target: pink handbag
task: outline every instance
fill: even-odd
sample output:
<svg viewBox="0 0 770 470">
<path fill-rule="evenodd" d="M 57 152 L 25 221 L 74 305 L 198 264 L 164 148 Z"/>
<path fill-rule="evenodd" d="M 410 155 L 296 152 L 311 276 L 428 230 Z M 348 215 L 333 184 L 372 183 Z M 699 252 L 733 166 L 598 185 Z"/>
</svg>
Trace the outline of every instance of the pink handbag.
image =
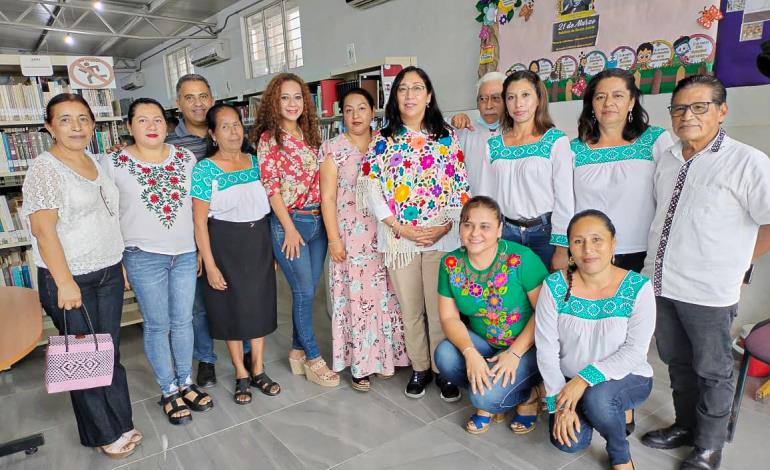
<svg viewBox="0 0 770 470">
<path fill-rule="evenodd" d="M 110 385 L 112 381 L 114 362 L 114 345 L 110 334 L 95 334 L 90 317 L 84 304 L 80 308 L 86 320 L 91 334 L 85 335 L 68 335 L 67 324 L 67 311 L 64 309 L 64 336 L 53 336 L 49 337 L 46 353 L 45 384 L 48 393 L 52 393 L 93 388 Z"/>
</svg>

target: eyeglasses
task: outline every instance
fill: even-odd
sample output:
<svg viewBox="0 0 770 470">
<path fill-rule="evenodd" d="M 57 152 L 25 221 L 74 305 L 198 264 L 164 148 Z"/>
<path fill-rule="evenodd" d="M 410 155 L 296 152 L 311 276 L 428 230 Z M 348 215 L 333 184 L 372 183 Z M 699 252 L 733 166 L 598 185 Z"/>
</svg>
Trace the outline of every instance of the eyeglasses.
<svg viewBox="0 0 770 470">
<path fill-rule="evenodd" d="M 501 94 L 495 94 L 491 95 L 481 95 L 477 96 L 477 104 L 486 104 L 490 102 L 490 101 L 495 104 L 499 104 L 502 103 L 503 99 Z"/>
<path fill-rule="evenodd" d="M 426 91 L 426 86 L 418 84 L 410 87 L 404 85 L 397 87 L 397 93 L 400 95 L 405 95 L 410 91 L 415 94 L 420 94 Z"/>
<path fill-rule="evenodd" d="M 99 186 L 100 195 L 104 204 L 104 205 L 108 212 L 111 217 L 114 217 L 115 215 L 111 209 L 108 202 L 105 192 L 102 186 Z"/>
<path fill-rule="evenodd" d="M 689 104 L 672 105 L 668 107 L 669 112 L 671 116 L 676 117 L 681 117 L 686 113 L 688 109 L 695 115 L 700 115 L 704 114 L 708 111 L 710 104 L 719 104 L 713 101 L 709 101 L 707 102 L 696 102 Z"/>
</svg>

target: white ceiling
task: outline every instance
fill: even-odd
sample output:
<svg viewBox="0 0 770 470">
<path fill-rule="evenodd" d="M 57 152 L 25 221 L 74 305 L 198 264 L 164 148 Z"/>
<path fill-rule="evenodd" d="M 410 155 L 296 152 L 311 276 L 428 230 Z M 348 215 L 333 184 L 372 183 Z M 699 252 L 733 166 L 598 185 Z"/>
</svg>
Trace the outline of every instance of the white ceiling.
<svg viewBox="0 0 770 470">
<path fill-rule="evenodd" d="M 187 30 L 194 25 L 148 17 L 157 30 L 140 17 L 119 13 L 101 12 L 101 16 L 116 32 L 141 38 L 111 38 L 109 29 L 91 10 L 73 8 L 73 6 L 90 6 L 92 2 L 80 0 L 42 0 L 39 5 L 30 0 L 0 0 L 0 21 L 4 21 L 3 14 L 11 22 L 18 25 L 15 19 L 30 9 L 20 22 L 25 25 L 34 25 L 35 29 L 10 25 L 0 25 L 0 52 L 6 53 L 95 54 L 134 59 L 144 52 L 162 43 L 166 39 L 140 39 L 146 37 L 174 36 Z M 103 0 L 103 8 L 150 15 L 156 17 L 166 17 L 202 22 L 239 0 Z M 65 32 L 43 30 L 45 26 L 66 29 L 77 29 L 107 34 L 99 35 L 71 34 L 75 44 L 69 45 L 64 42 Z M 51 13 L 57 13 L 58 3 L 58 22 L 52 23 Z M 75 25 L 71 26 L 84 14 L 83 18 Z"/>
</svg>

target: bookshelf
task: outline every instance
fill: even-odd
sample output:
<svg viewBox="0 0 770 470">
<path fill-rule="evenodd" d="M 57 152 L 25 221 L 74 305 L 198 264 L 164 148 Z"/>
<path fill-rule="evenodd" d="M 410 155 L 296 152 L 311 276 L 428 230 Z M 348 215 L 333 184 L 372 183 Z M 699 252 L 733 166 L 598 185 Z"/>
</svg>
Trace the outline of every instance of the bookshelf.
<svg viewBox="0 0 770 470">
<path fill-rule="evenodd" d="M 21 205 L 21 189 L 27 169 L 37 155 L 48 149 L 52 142 L 44 129 L 44 109 L 49 99 L 61 92 L 74 92 L 82 95 L 89 104 L 96 117 L 96 128 L 89 149 L 93 153 L 102 153 L 119 142 L 119 128 L 122 124 L 121 109 L 111 90 L 71 90 L 66 80 L 67 57 L 63 56 L 50 56 L 54 72 L 53 77 L 21 77 L 19 55 L 0 54 L 0 76 L 8 77 L 7 83 L 0 86 L 0 284 L 37 288 L 36 269 L 32 260 L 31 239 L 18 213 Z M 123 326 L 141 322 L 142 318 L 133 292 L 127 291 L 124 296 Z M 58 334 L 49 317 L 43 319 L 44 332 L 40 344 L 45 344 L 49 335 Z"/>
</svg>

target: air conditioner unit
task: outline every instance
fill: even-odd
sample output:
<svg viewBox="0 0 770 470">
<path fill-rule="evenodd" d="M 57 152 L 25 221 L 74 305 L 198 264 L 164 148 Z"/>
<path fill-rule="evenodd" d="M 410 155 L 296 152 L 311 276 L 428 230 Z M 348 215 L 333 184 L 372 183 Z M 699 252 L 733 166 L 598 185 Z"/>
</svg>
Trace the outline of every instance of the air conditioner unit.
<svg viewBox="0 0 770 470">
<path fill-rule="evenodd" d="M 145 81 L 144 76 L 142 72 L 135 72 L 128 75 L 125 81 L 122 83 L 121 88 L 124 90 L 134 90 L 142 87 L 145 85 Z"/>
<path fill-rule="evenodd" d="M 366 9 L 385 2 L 390 0 L 346 0 L 347 4 L 355 8 Z"/>
<path fill-rule="evenodd" d="M 190 50 L 190 60 L 192 64 L 197 67 L 207 67 L 230 59 L 230 48 L 229 41 L 225 40 L 216 40 L 194 49 Z"/>
</svg>

